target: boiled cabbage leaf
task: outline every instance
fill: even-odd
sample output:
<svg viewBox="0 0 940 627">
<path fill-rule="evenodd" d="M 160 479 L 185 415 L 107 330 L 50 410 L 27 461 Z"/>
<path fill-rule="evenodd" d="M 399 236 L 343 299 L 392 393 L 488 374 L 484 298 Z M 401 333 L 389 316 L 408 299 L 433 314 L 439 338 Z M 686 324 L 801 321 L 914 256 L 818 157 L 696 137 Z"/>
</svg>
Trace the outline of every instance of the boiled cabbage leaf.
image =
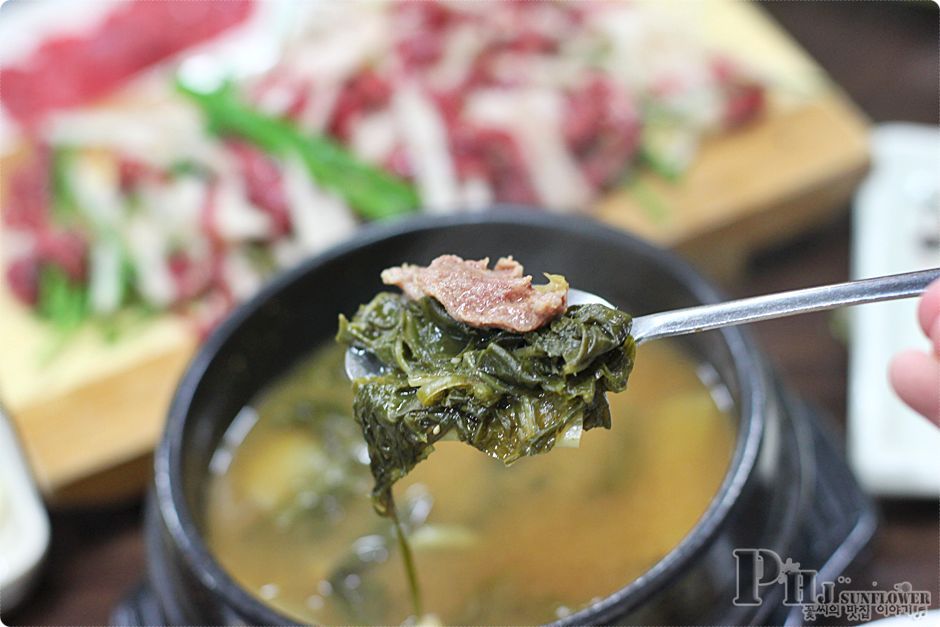
<svg viewBox="0 0 940 627">
<path fill-rule="evenodd" d="M 341 315 L 337 341 L 370 352 L 383 364 L 382 374 L 354 380 L 354 413 L 366 440 L 374 479 L 373 502 L 378 513 L 388 515 L 391 504 L 391 486 L 433 451 L 433 444 L 450 434 L 508 465 L 522 457 L 549 451 L 571 426 L 581 423 L 584 429 L 610 426 L 610 415 L 605 393 L 624 390 L 634 362 L 635 344 L 630 334 L 631 318 L 626 313 L 597 304 L 574 306 L 544 326 L 527 334 L 472 326 L 453 320 L 436 300 L 428 297 L 413 301 L 400 294 L 383 292 L 361 307 L 351 320 Z"/>
</svg>

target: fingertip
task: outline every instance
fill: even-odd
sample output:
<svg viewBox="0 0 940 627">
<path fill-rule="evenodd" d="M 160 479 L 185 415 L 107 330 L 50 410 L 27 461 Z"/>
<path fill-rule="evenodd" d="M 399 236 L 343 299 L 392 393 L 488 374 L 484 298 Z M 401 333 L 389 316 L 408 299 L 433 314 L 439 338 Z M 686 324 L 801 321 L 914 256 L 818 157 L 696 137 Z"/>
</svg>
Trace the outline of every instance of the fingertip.
<svg viewBox="0 0 940 627">
<path fill-rule="evenodd" d="M 888 377 L 893 389 L 900 395 L 900 389 L 906 386 L 905 380 L 916 367 L 918 362 L 919 351 L 912 349 L 906 349 L 896 354 L 890 361 L 888 371 Z"/>
<path fill-rule="evenodd" d="M 927 287 L 918 304 L 918 321 L 925 334 L 929 336 L 932 328 L 937 321 L 940 320 L 940 279 L 934 281 Z"/>
<path fill-rule="evenodd" d="M 940 427 L 940 360 L 918 350 L 907 350 L 895 355 L 889 366 L 889 379 L 898 396 L 910 407 Z"/>
<path fill-rule="evenodd" d="M 937 316 L 928 334 L 928 336 L 932 344 L 934 355 L 940 358 L 940 316 Z"/>
</svg>

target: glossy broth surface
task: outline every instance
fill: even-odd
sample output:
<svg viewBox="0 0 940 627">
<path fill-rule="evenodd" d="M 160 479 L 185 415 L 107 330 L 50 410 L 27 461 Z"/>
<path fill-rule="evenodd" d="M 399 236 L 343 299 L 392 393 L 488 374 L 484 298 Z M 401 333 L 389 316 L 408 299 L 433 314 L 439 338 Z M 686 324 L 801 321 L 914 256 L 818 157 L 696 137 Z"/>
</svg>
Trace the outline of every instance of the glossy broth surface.
<svg viewBox="0 0 940 627">
<path fill-rule="evenodd" d="M 726 393 L 708 389 L 695 364 L 666 341 L 641 346 L 627 392 L 610 396 L 613 429 L 585 431 L 579 449 L 556 449 L 545 455 L 524 459 L 509 468 L 462 443 L 444 442 L 394 490 L 401 519 L 408 526 L 426 611 L 445 624 L 531 624 L 555 620 L 627 584 L 667 554 L 696 523 L 715 494 L 727 470 L 735 438 L 731 417 L 719 406 Z M 206 517 L 207 535 L 211 549 L 235 580 L 278 609 L 304 622 L 398 624 L 410 616 L 410 598 L 391 522 L 374 514 L 368 494 L 372 484 L 365 447 L 351 414 L 352 391 L 342 369 L 343 349 L 330 345 L 319 350 L 243 410 L 231 426 L 212 461 Z"/>
</svg>

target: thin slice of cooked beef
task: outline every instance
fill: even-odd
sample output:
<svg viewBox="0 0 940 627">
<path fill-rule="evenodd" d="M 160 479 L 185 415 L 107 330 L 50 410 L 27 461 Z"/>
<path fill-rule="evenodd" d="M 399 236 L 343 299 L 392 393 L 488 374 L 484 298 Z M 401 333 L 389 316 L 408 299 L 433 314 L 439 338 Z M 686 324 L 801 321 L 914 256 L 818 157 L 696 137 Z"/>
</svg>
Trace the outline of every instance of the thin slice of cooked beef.
<svg viewBox="0 0 940 627">
<path fill-rule="evenodd" d="M 432 297 L 441 303 L 452 318 L 475 327 L 487 327 L 519 332 L 527 332 L 537 329 L 566 310 L 568 284 L 561 275 L 546 275 L 550 282 L 543 285 L 532 285 L 532 276 L 523 275 L 523 267 L 511 257 L 500 258 L 492 269 L 488 269 L 489 259 L 466 260 L 454 255 L 442 255 L 425 267 L 408 264 L 387 269 L 381 274 L 384 284 L 399 286 L 409 298 L 417 300 L 425 296 Z"/>
</svg>

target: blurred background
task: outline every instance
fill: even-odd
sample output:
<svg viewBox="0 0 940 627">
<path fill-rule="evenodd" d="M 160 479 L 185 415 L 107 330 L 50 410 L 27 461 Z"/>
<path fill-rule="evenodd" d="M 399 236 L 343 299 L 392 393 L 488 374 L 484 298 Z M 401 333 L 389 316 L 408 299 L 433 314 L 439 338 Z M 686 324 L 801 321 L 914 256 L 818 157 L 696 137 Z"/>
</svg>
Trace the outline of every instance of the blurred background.
<svg viewBox="0 0 940 627">
<path fill-rule="evenodd" d="M 21 448 L 0 459 L 0 480 L 15 483 L 17 462 L 28 470 L 51 514 L 51 541 L 34 596 L 1 617 L 6 624 L 100 624 L 145 566 L 139 512 L 154 445 L 176 380 L 203 337 L 272 275 L 349 237 L 362 225 L 419 213 L 477 212 L 498 202 L 587 215 L 678 251 L 735 297 L 940 265 L 938 6 L 931 2 L 804 2 L 546 3 L 134 2 L 9 1 L 0 4 L 0 260 L 0 400 Z M 859 313 L 815 314 L 762 323 L 752 330 L 785 381 L 833 420 L 861 482 L 880 499 L 884 522 L 863 569 L 871 580 L 912 582 L 914 589 L 937 590 L 939 469 L 937 433 L 893 398 L 884 373 L 891 353 L 919 342 L 912 303 L 892 303 Z M 0 486 L 0 531 L 17 508 L 18 489 Z"/>
</svg>

